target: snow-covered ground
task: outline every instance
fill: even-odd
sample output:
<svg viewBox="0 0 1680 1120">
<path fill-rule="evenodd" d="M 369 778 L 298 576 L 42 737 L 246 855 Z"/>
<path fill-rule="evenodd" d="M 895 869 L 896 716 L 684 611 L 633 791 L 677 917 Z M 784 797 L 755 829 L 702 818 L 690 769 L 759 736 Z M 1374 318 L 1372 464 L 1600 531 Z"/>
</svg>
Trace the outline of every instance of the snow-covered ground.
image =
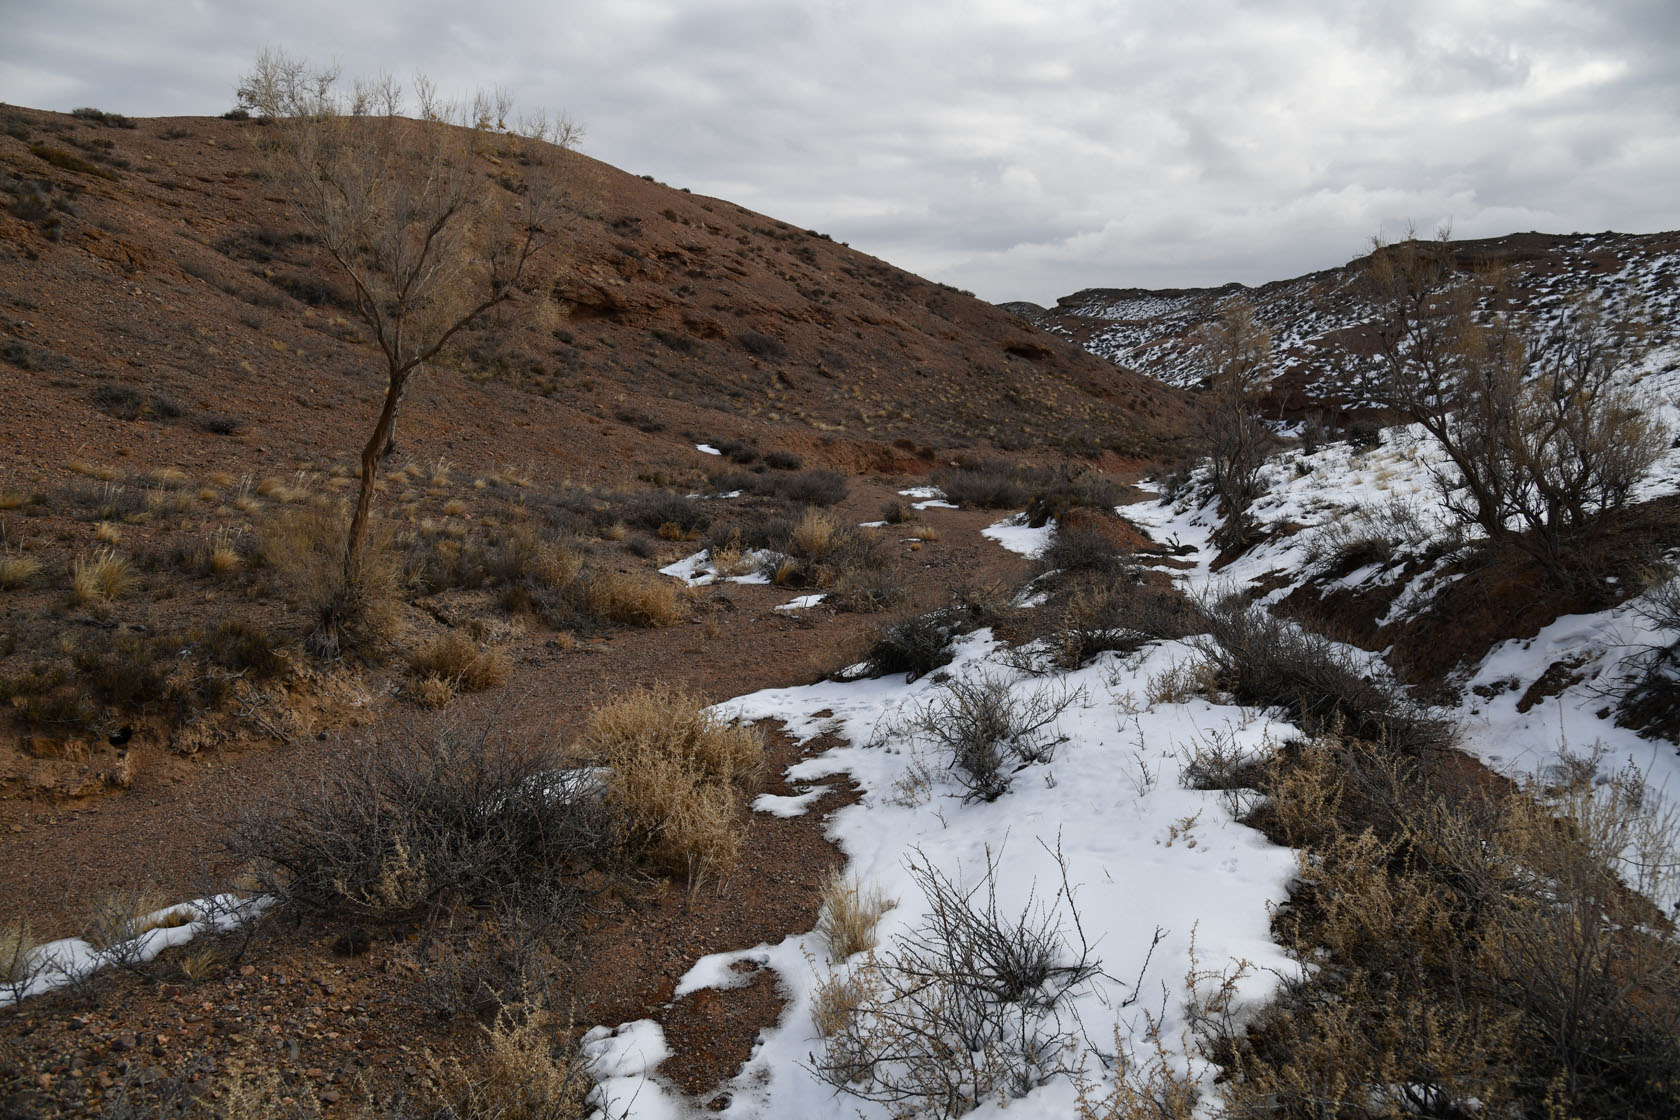
<svg viewBox="0 0 1680 1120">
<path fill-rule="evenodd" d="M 1003 681 L 1019 699 L 1052 688 L 1076 697 L 1054 725 L 1063 742 L 1050 762 L 1027 767 L 995 803 L 971 802 L 914 730 L 914 719 L 941 695 L 939 674 L 906 683 L 899 677 L 759 692 L 719 706 L 731 716 L 781 720 L 802 740 L 833 731 L 848 743 L 798 765 L 790 775 L 812 791 L 804 797 L 760 800 L 760 811 L 796 814 L 830 776 L 844 771 L 865 790 L 863 801 L 834 813 L 827 827 L 861 885 L 878 888 L 897 903 L 880 924 L 884 952 L 925 917 L 927 905 L 910 870 L 919 861 L 968 886 L 994 865 L 1002 912 L 1056 896 L 1062 855 L 1083 931 L 1101 959 L 1102 975 L 1080 989 L 1072 1004 L 1069 1062 L 1099 1092 L 1116 1047 L 1146 1053 L 1149 1015 L 1157 1015 L 1169 1061 L 1204 1081 L 1212 1073 L 1184 1039 L 1187 975 L 1250 964 L 1238 996 L 1252 1008 L 1294 967 L 1268 936 L 1269 908 L 1284 899 L 1296 865 L 1294 855 L 1235 822 L 1221 796 L 1184 788 L 1182 766 L 1198 744 L 1215 741 L 1257 752 L 1295 730 L 1260 713 L 1206 702 L 1151 702 L 1151 682 L 1193 653 L 1180 643 L 1157 643 L 1127 658 L 1112 653 L 1061 677 L 1025 675 L 985 631 L 965 638 L 946 674 L 958 681 Z M 1399 428 L 1370 451 L 1333 443 L 1310 454 L 1289 451 L 1268 467 L 1268 491 L 1253 508 L 1262 525 L 1294 525 L 1215 573 L 1212 506 L 1156 501 L 1118 510 L 1161 543 L 1188 548 L 1173 575 L 1190 595 L 1213 596 L 1265 580 L 1273 603 L 1322 570 L 1350 528 L 1379 530 L 1394 545 L 1391 557 L 1342 577 L 1346 585 L 1406 579 L 1390 616 L 1411 611 L 1441 585 L 1438 570 L 1403 576 L 1404 563 L 1450 527 L 1430 477 L 1441 455 L 1418 430 Z M 1457 721 L 1464 748 L 1513 776 L 1543 773 L 1567 753 L 1597 753 L 1605 776 L 1630 766 L 1642 772 L 1653 806 L 1680 799 L 1680 756 L 1671 744 L 1648 741 L 1604 718 L 1604 687 L 1617 678 L 1629 653 L 1659 638 L 1632 603 L 1598 615 L 1560 618 L 1532 639 L 1502 643 L 1471 669 L 1458 706 L 1442 713 Z M 822 940 L 812 933 L 703 959 L 679 983 L 678 993 L 736 982 L 738 958 L 776 969 L 788 999 L 787 1009 L 725 1091 L 734 1117 L 886 1117 L 888 1108 L 838 1093 L 810 1070 L 823 1045 L 812 1022 L 813 999 L 822 980 L 859 962 L 827 960 Z M 667 1052 L 656 1023 L 597 1027 L 585 1040 L 608 1101 L 637 1118 L 690 1115 L 653 1070 Z M 1076 1080 L 1062 1076 L 1005 1105 L 983 1104 L 975 1116 L 1062 1117 L 1076 1111 Z M 1680 361 L 1664 350 L 1634 371 L 1653 411 L 1680 431 Z M 1525 713 L 1516 709 L 1523 688 L 1565 658 L 1580 679 Z M 1037 556 L 1051 537 L 1015 517 L 982 530 L 1002 547 Z M 1680 492 L 1680 448 L 1658 462 L 1639 497 Z"/>
<path fill-rule="evenodd" d="M 1205 702 L 1149 703 L 1150 681 L 1192 654 L 1179 643 L 1160 644 L 1128 659 L 1107 653 L 1083 669 L 1060 676 L 1027 676 L 984 630 L 962 639 L 945 673 L 958 680 L 1001 682 L 1021 699 L 1050 694 L 1070 700 L 1053 727 L 1062 742 L 1051 761 L 1026 767 L 995 802 L 964 801 L 962 789 L 914 729 L 915 718 L 946 691 L 937 673 L 907 684 L 901 676 L 758 692 L 718 705 L 728 716 L 781 720 L 801 741 L 834 732 L 848 743 L 795 766 L 789 777 L 814 787 L 842 771 L 863 787 L 863 800 L 833 813 L 827 828 L 858 880 L 896 902 L 879 927 L 885 945 L 923 920 L 928 907 L 911 874 L 912 861 L 925 862 L 964 887 L 983 881 L 989 857 L 995 868 L 1000 912 L 1014 916 L 1033 899 L 1054 902 L 1061 883 L 1060 850 L 1082 927 L 1103 974 L 1079 990 L 1070 1007 L 1067 1063 L 1100 1085 L 1117 1037 L 1145 1052 L 1146 1013 L 1160 1016 L 1162 1037 L 1174 1045 L 1181 1035 L 1193 941 L 1199 967 L 1219 969 L 1241 959 L 1255 968 L 1237 987 L 1243 1000 L 1263 1000 L 1292 965 L 1268 936 L 1269 908 L 1283 899 L 1295 868 L 1295 856 L 1235 822 L 1219 794 L 1185 789 L 1180 771 L 1198 744 L 1213 740 L 1253 752 L 1293 730 L 1258 713 Z M 811 1018 L 814 991 L 831 970 L 857 967 L 858 961 L 830 961 L 821 938 L 812 933 L 702 959 L 679 983 L 677 993 L 740 980 L 728 965 L 741 957 L 775 969 L 789 1001 L 779 1024 L 766 1032 L 749 1062 L 722 1091 L 732 1096 L 729 1115 L 744 1117 L 887 1117 L 889 1109 L 840 1094 L 810 1072 L 811 1055 L 823 1048 Z M 668 1052 L 656 1023 L 644 1022 L 597 1027 L 584 1041 L 609 1100 L 635 1117 L 669 1117 L 689 1114 L 652 1070 Z M 1078 1087 L 1060 1077 L 1009 1104 L 1008 1116 L 1067 1116 Z M 755 807 L 786 816 L 794 799 L 777 798 Z M 1065 936 L 1075 938 L 1066 902 L 1059 906 Z"/>
</svg>

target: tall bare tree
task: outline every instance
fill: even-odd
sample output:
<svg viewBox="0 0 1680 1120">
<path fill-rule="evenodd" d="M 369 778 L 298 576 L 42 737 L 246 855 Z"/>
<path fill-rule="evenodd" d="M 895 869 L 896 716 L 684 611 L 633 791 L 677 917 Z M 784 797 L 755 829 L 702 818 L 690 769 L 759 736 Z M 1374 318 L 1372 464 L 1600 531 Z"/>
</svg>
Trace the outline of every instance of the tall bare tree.
<svg viewBox="0 0 1680 1120">
<path fill-rule="evenodd" d="M 1613 322 L 1595 299 L 1580 299 L 1545 331 L 1509 308 L 1497 270 L 1462 268 L 1444 230 L 1428 241 L 1411 236 L 1391 246 L 1376 242 L 1364 276 L 1367 299 L 1373 304 L 1380 360 L 1377 392 L 1381 401 L 1424 429 L 1444 452 L 1448 464 L 1434 479 L 1445 506 L 1463 521 L 1480 526 L 1494 546 L 1514 545 L 1531 554 L 1556 577 L 1564 578 L 1568 548 L 1600 516 L 1624 506 L 1638 482 L 1666 447 L 1668 432 L 1642 405 L 1624 374 L 1639 351 L 1639 334 L 1630 324 Z"/>
<path fill-rule="evenodd" d="M 1256 317 L 1251 303 L 1239 296 L 1224 303 L 1217 319 L 1204 325 L 1195 335 L 1207 368 L 1207 394 L 1203 419 L 1203 442 L 1210 459 L 1210 476 L 1224 519 L 1215 540 L 1223 548 L 1240 548 L 1254 540 L 1254 526 L 1247 510 L 1262 491 L 1261 470 L 1276 441 L 1272 431 L 1258 415 L 1258 398 L 1273 377 L 1272 334 Z"/>
<path fill-rule="evenodd" d="M 370 329 L 386 381 L 382 407 L 361 453 L 360 485 L 343 555 L 342 592 L 328 610 L 333 626 L 360 607 L 365 539 L 382 451 L 392 445 L 397 411 L 413 377 L 475 319 L 516 297 L 537 261 L 557 248 L 572 201 L 566 153 L 581 133 L 569 120 L 539 117 L 509 124 L 510 102 L 505 94 L 479 94 L 469 105 L 443 101 L 427 78 L 417 78 L 414 117 L 403 115 L 406 103 L 401 88 L 386 74 L 343 91 L 337 69 L 316 69 L 279 51 L 267 50 L 238 87 L 239 102 L 265 124 L 260 140 L 274 178 L 348 286 L 355 312 Z"/>
</svg>

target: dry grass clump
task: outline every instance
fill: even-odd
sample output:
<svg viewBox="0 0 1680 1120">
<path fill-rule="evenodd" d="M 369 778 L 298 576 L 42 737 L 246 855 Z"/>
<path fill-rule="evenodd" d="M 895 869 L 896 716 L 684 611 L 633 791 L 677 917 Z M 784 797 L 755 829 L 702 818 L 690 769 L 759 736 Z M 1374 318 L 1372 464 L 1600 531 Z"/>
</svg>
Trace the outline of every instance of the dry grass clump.
<svg viewBox="0 0 1680 1120">
<path fill-rule="evenodd" d="M 113 600 L 122 596 L 132 587 L 135 578 L 133 567 L 127 559 L 109 548 L 103 548 L 88 556 L 78 556 L 72 563 L 72 600 L 78 604 Z"/>
<path fill-rule="evenodd" d="M 1594 760 L 1568 767 L 1565 786 L 1530 783 L 1521 788 L 1471 781 L 1379 744 L 1324 737 L 1286 746 L 1270 763 L 1246 770 L 1265 798 L 1249 817 L 1269 835 L 1302 848 L 1300 879 L 1274 921 L 1274 933 L 1291 954 L 1313 966 L 1286 983 L 1274 1003 L 1241 1024 L 1214 1008 L 1195 1023 L 1202 1050 L 1225 1067 L 1219 1115 L 1303 1115 L 1331 1100 L 1337 1116 L 1504 1114 L 1599 1118 L 1680 1114 L 1680 943 L 1665 909 L 1680 898 L 1680 829 L 1636 773 L 1599 775 Z"/>
<path fill-rule="evenodd" d="M 866 984 L 874 962 L 867 962 L 857 973 L 834 972 L 819 980 L 813 992 L 812 1005 L 812 1023 L 818 1037 L 824 1039 L 836 1037 L 854 1026 L 868 992 Z M 859 1069 L 844 1071 L 841 1075 L 849 1082 L 862 1074 Z"/>
<path fill-rule="evenodd" d="M 0 590 L 10 590 L 20 588 L 27 584 L 41 569 L 40 563 L 33 558 L 11 551 L 0 553 Z"/>
<path fill-rule="evenodd" d="M 741 802 L 740 788 L 756 778 L 763 762 L 763 740 L 755 728 L 722 719 L 692 694 L 660 688 L 635 690 L 604 705 L 592 713 L 581 748 L 594 761 L 612 770 L 606 781 L 606 801 L 618 823 L 621 842 L 627 851 L 659 873 L 684 877 L 691 883 L 729 872 L 738 858 L 739 837 L 736 822 Z"/>
<path fill-rule="evenodd" d="M 482 649 L 468 636 L 460 631 L 450 630 L 440 635 L 411 655 L 409 665 L 411 673 L 423 679 L 434 678 L 447 682 L 453 690 L 472 692 L 498 687 L 505 682 L 512 669 L 511 661 L 504 649 L 494 647 Z"/>
<path fill-rule="evenodd" d="M 584 1060 L 574 1047 L 563 1043 L 559 1026 L 540 1002 L 533 1006 L 517 1005 L 500 1009 L 493 1024 L 483 1029 L 481 1054 L 470 1069 L 458 1062 L 450 1062 L 445 1071 L 446 1114 L 463 1120 L 570 1120 L 591 1114 L 589 1097 L 594 1085 Z"/>
<path fill-rule="evenodd" d="M 363 545 L 360 582 L 346 587 L 343 568 L 349 514 L 342 507 L 319 504 L 288 509 L 260 529 L 258 547 L 262 560 L 275 571 L 290 600 L 313 614 L 313 625 L 305 645 L 315 654 L 333 659 L 349 648 L 370 656 L 390 642 L 399 626 L 395 606 L 401 571 L 388 526 L 371 526 Z"/>
<path fill-rule="evenodd" d="M 625 573 L 607 569 L 596 569 L 586 577 L 583 598 L 589 612 L 598 618 L 611 623 L 649 628 L 659 628 L 674 625 L 688 617 L 688 601 L 683 588 L 670 579 L 637 573 Z"/>
<path fill-rule="evenodd" d="M 826 944 L 831 960 L 843 961 L 858 953 L 873 949 L 877 943 L 876 929 L 882 916 L 896 905 L 876 887 L 864 888 L 855 877 L 849 876 L 837 868 L 823 878 L 818 892 L 822 908 L 815 930 Z"/>
<path fill-rule="evenodd" d="M 440 710 L 447 707 L 453 702 L 456 692 L 454 685 L 449 678 L 434 673 L 423 677 L 409 686 L 408 694 L 418 704 L 429 709 Z"/>
<path fill-rule="evenodd" d="M 122 535 L 119 527 L 107 521 L 102 521 L 97 524 L 95 531 L 95 538 L 104 543 L 114 545 L 120 543 Z"/>
</svg>

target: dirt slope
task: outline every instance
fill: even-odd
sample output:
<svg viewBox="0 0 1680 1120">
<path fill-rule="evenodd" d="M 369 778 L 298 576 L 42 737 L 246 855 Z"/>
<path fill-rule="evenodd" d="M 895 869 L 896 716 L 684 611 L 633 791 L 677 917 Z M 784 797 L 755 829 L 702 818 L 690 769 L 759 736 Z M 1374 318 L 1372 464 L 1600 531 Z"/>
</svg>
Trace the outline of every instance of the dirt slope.
<svg viewBox="0 0 1680 1120">
<path fill-rule="evenodd" d="M 1110 365 L 1006 312 L 831 241 L 727 202 L 672 189 L 576 155 L 570 158 L 580 199 L 567 254 L 553 263 L 521 305 L 489 319 L 410 396 L 404 421 L 409 442 L 481 469 L 496 462 L 525 464 L 542 475 L 620 475 L 628 459 L 653 468 L 688 461 L 695 438 L 747 438 L 841 466 L 912 466 L 918 448 L 987 447 L 1158 457 L 1178 445 L 1187 415 L 1178 394 Z M 10 205 L 0 217 L 0 373 L 11 396 L 14 442 L 3 469 L 40 475 L 79 446 L 127 447 L 150 462 L 237 466 L 349 446 L 377 404 L 361 333 L 340 289 L 261 170 L 257 123 L 191 118 L 139 120 L 133 128 L 9 107 L 0 111 L 0 180 Z M 154 394 L 186 415 L 158 424 L 114 420 L 94 406 L 93 394 L 140 393 L 143 420 Z M 210 439 L 193 421 L 237 432 Z"/>
</svg>

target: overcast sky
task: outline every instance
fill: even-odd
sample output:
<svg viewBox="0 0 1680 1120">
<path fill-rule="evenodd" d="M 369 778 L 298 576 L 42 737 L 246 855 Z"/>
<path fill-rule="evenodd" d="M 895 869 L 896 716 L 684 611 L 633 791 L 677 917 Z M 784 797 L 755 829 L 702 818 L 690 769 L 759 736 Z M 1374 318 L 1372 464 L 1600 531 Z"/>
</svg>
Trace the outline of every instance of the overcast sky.
<svg viewBox="0 0 1680 1120">
<path fill-rule="evenodd" d="M 1263 282 L 1338 264 L 1359 253 L 1372 234 L 1451 221 L 1456 237 L 1489 236 L 1518 230 L 1650 232 L 1680 227 L 1680 0 L 960 0 L 595 0 L 447 3 L 430 0 L 296 0 L 268 5 L 221 0 L 0 0 L 0 101 L 61 110 L 83 105 L 135 115 L 216 114 L 231 107 L 236 81 L 266 44 L 358 74 L 427 72 L 448 92 L 505 86 L 522 106 L 564 110 L 587 126 L 583 151 L 624 169 L 747 205 L 989 299 L 1042 302 L 1091 286 L 1159 287 Z"/>
</svg>

